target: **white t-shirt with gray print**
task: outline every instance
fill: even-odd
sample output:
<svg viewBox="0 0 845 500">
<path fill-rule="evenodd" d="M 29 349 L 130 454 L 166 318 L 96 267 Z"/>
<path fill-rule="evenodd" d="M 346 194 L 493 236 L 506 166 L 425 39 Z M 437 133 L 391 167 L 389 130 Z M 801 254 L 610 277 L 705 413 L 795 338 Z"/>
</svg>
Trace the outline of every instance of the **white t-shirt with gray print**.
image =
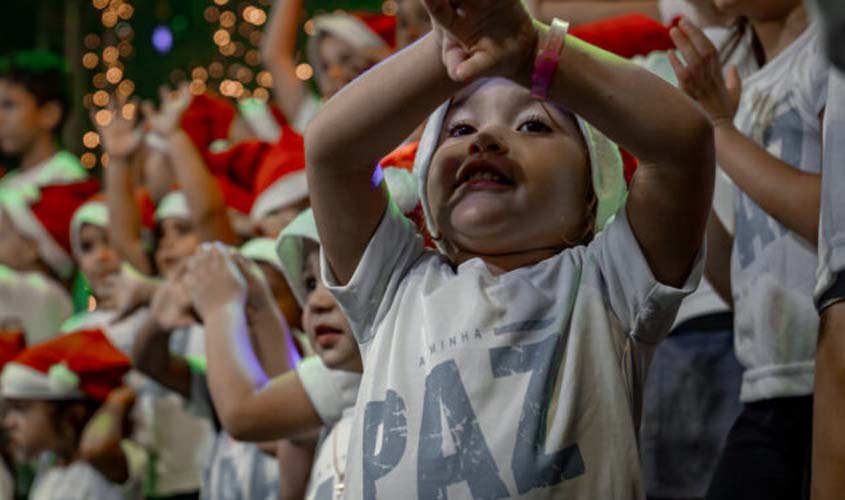
<svg viewBox="0 0 845 500">
<path fill-rule="evenodd" d="M 323 257 L 323 277 L 347 315 L 360 346 L 365 368 L 359 392 L 347 461 L 345 499 L 578 498 L 643 499 L 636 438 L 645 373 L 654 346 L 668 333 L 682 298 L 696 288 L 701 274 L 701 255 L 684 289 L 671 288 L 655 281 L 623 212 L 588 245 L 569 249 L 539 263 L 494 277 L 480 258 L 472 259 L 455 268 L 443 255 L 425 249 L 413 223 L 403 217 L 392 201 L 348 285 L 339 287 Z"/>
<path fill-rule="evenodd" d="M 735 235 L 732 259 L 732 287 L 735 309 L 735 345 L 737 356 L 745 368 L 740 398 L 744 402 L 812 394 L 818 319 L 812 300 L 817 262 L 817 250 L 814 244 L 791 231 L 761 208 L 746 194 L 738 189 L 735 205 Z M 793 43 L 762 68 L 744 81 L 740 104 L 734 123 L 739 130 L 782 161 L 803 172 L 817 174 L 821 173 L 822 151 L 820 113 L 825 107 L 829 69 L 815 25 L 811 24 Z"/>
</svg>

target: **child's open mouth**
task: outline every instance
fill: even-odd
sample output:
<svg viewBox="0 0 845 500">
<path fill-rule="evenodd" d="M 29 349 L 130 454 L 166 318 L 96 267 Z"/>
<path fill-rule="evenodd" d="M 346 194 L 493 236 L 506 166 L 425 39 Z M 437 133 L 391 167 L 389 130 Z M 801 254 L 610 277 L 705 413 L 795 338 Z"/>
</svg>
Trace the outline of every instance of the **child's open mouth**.
<svg viewBox="0 0 845 500">
<path fill-rule="evenodd" d="M 343 331 L 330 325 L 321 324 L 316 326 L 315 331 L 315 341 L 323 348 L 332 348 L 343 334 Z"/>
<path fill-rule="evenodd" d="M 469 190 L 499 189 L 512 187 L 515 184 L 507 169 L 499 165 L 495 162 L 480 158 L 468 161 L 458 169 L 457 180 L 454 186 L 455 189 L 462 187 Z"/>
</svg>

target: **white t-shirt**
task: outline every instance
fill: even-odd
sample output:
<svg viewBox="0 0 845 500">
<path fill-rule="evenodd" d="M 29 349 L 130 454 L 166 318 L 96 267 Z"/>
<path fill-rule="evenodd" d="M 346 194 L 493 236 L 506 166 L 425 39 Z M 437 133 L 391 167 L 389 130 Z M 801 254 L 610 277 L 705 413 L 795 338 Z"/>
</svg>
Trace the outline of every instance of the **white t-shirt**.
<svg viewBox="0 0 845 500">
<path fill-rule="evenodd" d="M 279 466 L 275 458 L 266 454 L 254 443 L 234 441 L 226 432 L 221 430 L 215 434 L 214 445 L 209 455 L 208 462 L 204 470 L 200 497 L 204 500 L 278 500 L 281 491 L 280 486 Z M 210 422 L 216 418 L 213 407 L 213 403 L 205 374 L 192 370 L 191 395 L 190 405 L 193 411 Z"/>
<path fill-rule="evenodd" d="M 89 464 L 82 461 L 76 461 L 67 466 L 53 465 L 54 459 L 48 454 L 39 460 L 39 465 L 33 485 L 28 498 L 32 500 L 141 500 L 140 488 L 135 485 L 119 485 L 108 480 Z"/>
<path fill-rule="evenodd" d="M 744 193 L 737 189 L 735 208 L 736 231 L 732 259 L 732 285 L 735 308 L 735 344 L 737 356 L 745 368 L 740 398 L 743 402 L 812 394 L 818 319 L 812 299 L 817 263 L 817 251 L 814 245 L 788 229 L 764 211 Z M 824 55 L 815 25 L 810 25 L 794 42 L 760 70 L 745 80 L 735 124 L 739 130 L 784 162 L 804 172 L 820 175 L 822 154 L 821 145 L 820 114 L 826 103 L 829 65 Z"/>
<path fill-rule="evenodd" d="M 210 423 L 189 411 L 183 398 L 135 369 L 127 375 L 127 382 L 138 394 L 133 414 L 134 426 L 133 440 L 143 447 L 148 454 L 150 466 L 144 481 L 147 493 L 152 496 L 165 496 L 198 491 L 201 483 L 201 475 L 206 465 L 215 434 Z M 110 341 L 124 353 L 130 355 L 141 324 L 145 321 L 149 314 L 148 309 L 142 309 L 120 322 L 111 325 L 114 313 L 110 311 L 95 311 L 72 319 L 62 328 L 65 332 L 87 328 L 103 328 Z M 204 338 L 202 328 L 196 325 L 189 328 L 179 329 L 171 335 L 171 353 L 182 356 L 204 356 Z"/>
<path fill-rule="evenodd" d="M 480 258 L 469 260 L 456 268 L 441 254 L 425 249 L 413 223 L 403 217 L 392 201 L 348 285 L 339 287 L 323 257 L 323 278 L 345 311 L 359 343 L 365 368 L 360 388 L 347 463 L 346 499 L 498 498 L 519 495 L 523 498 L 643 498 L 636 438 L 645 372 L 655 345 L 668 333 L 682 298 L 697 286 L 703 264 L 700 256 L 686 286 L 680 291 L 655 281 L 630 227 L 624 210 L 590 245 L 572 248 L 532 266 L 493 276 Z"/>
<path fill-rule="evenodd" d="M 845 271 L 845 204 L 840 197 L 845 191 L 845 74 L 836 70 L 831 70 L 828 91 L 828 97 L 824 120 L 824 154 L 819 251 L 819 266 L 817 275 L 818 279 L 816 291 L 817 298 L 832 285 L 835 274 Z"/>
<path fill-rule="evenodd" d="M 55 336 L 62 324 L 73 312 L 70 296 L 60 284 L 41 273 L 33 272 L 20 273 L 0 264 L 0 319 L 15 319 L 21 322 L 25 330 L 27 345 L 33 345 Z"/>
<path fill-rule="evenodd" d="M 35 166 L 24 171 L 18 170 L 13 171 L 0 178 L 0 189 L 12 189 L 22 192 L 28 199 L 33 196 L 37 196 L 38 188 L 53 184 L 61 184 L 81 181 L 88 177 L 88 173 L 81 164 L 78 158 L 70 152 L 62 150 L 49 159 Z"/>
<path fill-rule="evenodd" d="M 334 424 L 325 428 L 318 447 L 318 451 L 313 464 L 305 497 L 306 500 L 336 500 L 345 487 L 346 481 L 346 469 L 347 455 L 354 418 L 355 408 L 352 406 L 345 409 L 340 420 Z"/>
</svg>

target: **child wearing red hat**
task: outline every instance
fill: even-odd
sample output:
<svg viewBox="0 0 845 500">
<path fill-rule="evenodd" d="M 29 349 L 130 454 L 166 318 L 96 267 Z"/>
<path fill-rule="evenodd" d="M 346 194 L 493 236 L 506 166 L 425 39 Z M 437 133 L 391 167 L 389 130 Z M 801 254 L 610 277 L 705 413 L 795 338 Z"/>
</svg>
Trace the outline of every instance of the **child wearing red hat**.
<svg viewBox="0 0 845 500">
<path fill-rule="evenodd" d="M 57 498 L 118 500 L 139 498 L 138 485 L 128 479 L 126 456 L 120 446 L 115 446 L 107 460 L 91 463 L 81 460 L 79 448 L 83 430 L 93 414 L 106 400 L 110 393 L 122 385 L 124 376 L 130 368 L 129 359 L 113 346 L 101 331 L 89 330 L 58 337 L 25 350 L 5 365 L 0 376 L 0 391 L 6 403 L 6 412 L 3 423 L 10 435 L 13 448 L 20 457 L 39 460 L 39 468 L 29 496 L 31 500 L 44 500 Z"/>
<path fill-rule="evenodd" d="M 0 429 L 0 498 L 7 499 L 13 498 L 15 489 L 15 484 L 11 471 L 14 467 L 14 462 L 5 429 Z M 26 344 L 25 336 L 23 332 L 19 330 L 13 330 L 0 326 L 0 371 L 4 367 L 6 363 L 15 357 L 26 348 Z M 0 400 L 0 414 L 5 412 L 2 400 Z"/>
<path fill-rule="evenodd" d="M 64 61 L 53 53 L 42 51 L 22 51 L 0 58 L 0 149 L 3 153 L 20 158 L 20 166 L 0 179 L 0 189 L 22 190 L 28 196 L 35 195 L 41 186 L 57 183 L 81 181 L 87 177 L 87 172 L 73 154 L 58 148 L 59 136 L 69 110 L 68 79 Z"/>
<path fill-rule="evenodd" d="M 20 190 L 0 190 L 0 265 L 4 271 L 0 275 L 0 318 L 17 318 L 21 323 L 31 344 L 43 340 L 57 331 L 59 326 L 72 312 L 69 297 L 64 286 L 69 280 L 75 266 L 70 255 L 69 223 L 73 210 L 99 189 L 98 183 L 93 180 L 70 184 L 48 186 L 41 189 L 37 199 L 28 198 Z"/>
</svg>

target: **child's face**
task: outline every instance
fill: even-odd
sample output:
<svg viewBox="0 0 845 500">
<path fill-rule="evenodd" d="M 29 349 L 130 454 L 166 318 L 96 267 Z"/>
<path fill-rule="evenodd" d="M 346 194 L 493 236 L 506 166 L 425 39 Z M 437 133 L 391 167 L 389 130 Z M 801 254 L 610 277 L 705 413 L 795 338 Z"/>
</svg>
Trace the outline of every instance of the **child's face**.
<svg viewBox="0 0 845 500">
<path fill-rule="evenodd" d="M 482 81 L 456 96 L 441 133 L 440 144 L 433 157 L 426 188 L 432 216 L 441 236 L 461 252 L 481 256 L 506 255 L 530 251 L 565 248 L 578 240 L 589 224 L 589 201 L 592 195 L 587 150 L 578 126 L 573 117 L 555 107 L 532 98 L 528 90 L 508 80 L 496 78 Z"/>
<path fill-rule="evenodd" d="M 26 271 L 35 268 L 39 259 L 37 251 L 37 245 L 34 241 L 22 234 L 9 218 L 2 208 L 0 211 L 0 264 L 7 266 L 18 271 Z"/>
<path fill-rule="evenodd" d="M 329 368 L 350 371 L 362 372 L 362 364 L 357 343 L 353 336 L 347 319 L 332 295 L 325 287 L 320 280 L 320 266 L 319 251 L 315 249 L 308 253 L 303 272 L 303 279 L 305 283 L 307 292 L 307 299 L 303 312 L 303 326 L 315 352 Z"/>
<path fill-rule="evenodd" d="M 100 298 L 107 278 L 120 272 L 120 258 L 110 243 L 106 229 L 95 225 L 83 224 L 80 229 L 79 236 L 80 253 L 76 257 L 80 269 L 88 281 L 95 295 Z"/>
<path fill-rule="evenodd" d="M 276 268 L 267 262 L 259 261 L 255 261 L 260 268 L 274 297 L 278 307 L 290 327 L 301 329 L 301 325 L 302 311 L 283 274 Z"/>
<path fill-rule="evenodd" d="M 427 33 L 431 30 L 431 22 L 427 11 L 420 0 L 399 0 L 397 3 L 398 8 L 397 13 L 397 26 L 396 30 L 397 40 L 397 48 L 401 49 L 409 45 Z"/>
<path fill-rule="evenodd" d="M 727 14 L 735 16 L 746 16 L 753 20 L 759 21 L 763 21 L 782 18 L 798 6 L 802 0 L 713 0 L 718 9 Z"/>
<path fill-rule="evenodd" d="M 55 106 L 40 106 L 35 97 L 22 86 L 7 80 L 0 79 L 0 149 L 4 153 L 10 155 L 17 155 L 26 151 L 42 133 L 49 133 L 57 124 L 57 118 L 55 114 Z"/>
<path fill-rule="evenodd" d="M 276 239 L 281 232 L 304 210 L 309 207 L 309 200 L 306 198 L 300 202 L 279 208 L 268 213 L 259 219 L 256 223 L 256 233 L 260 236 Z"/>
<path fill-rule="evenodd" d="M 174 278 L 184 263 L 196 250 L 201 242 L 198 234 L 190 221 L 186 218 L 173 217 L 163 219 L 160 223 L 160 237 L 155 254 L 156 265 L 162 277 L 169 279 Z"/>
<path fill-rule="evenodd" d="M 26 459 L 35 458 L 43 452 L 54 449 L 60 440 L 57 434 L 55 423 L 54 408 L 50 402 L 40 401 L 12 400 L 6 400 L 3 424 L 9 435 L 10 445 L 16 456 Z"/>
<path fill-rule="evenodd" d="M 357 49 L 350 44 L 339 38 L 326 34 L 319 39 L 319 63 L 324 74 L 318 82 L 322 96 L 327 99 L 331 97 L 358 76 L 381 60 L 386 54 L 375 53 Z"/>
</svg>

